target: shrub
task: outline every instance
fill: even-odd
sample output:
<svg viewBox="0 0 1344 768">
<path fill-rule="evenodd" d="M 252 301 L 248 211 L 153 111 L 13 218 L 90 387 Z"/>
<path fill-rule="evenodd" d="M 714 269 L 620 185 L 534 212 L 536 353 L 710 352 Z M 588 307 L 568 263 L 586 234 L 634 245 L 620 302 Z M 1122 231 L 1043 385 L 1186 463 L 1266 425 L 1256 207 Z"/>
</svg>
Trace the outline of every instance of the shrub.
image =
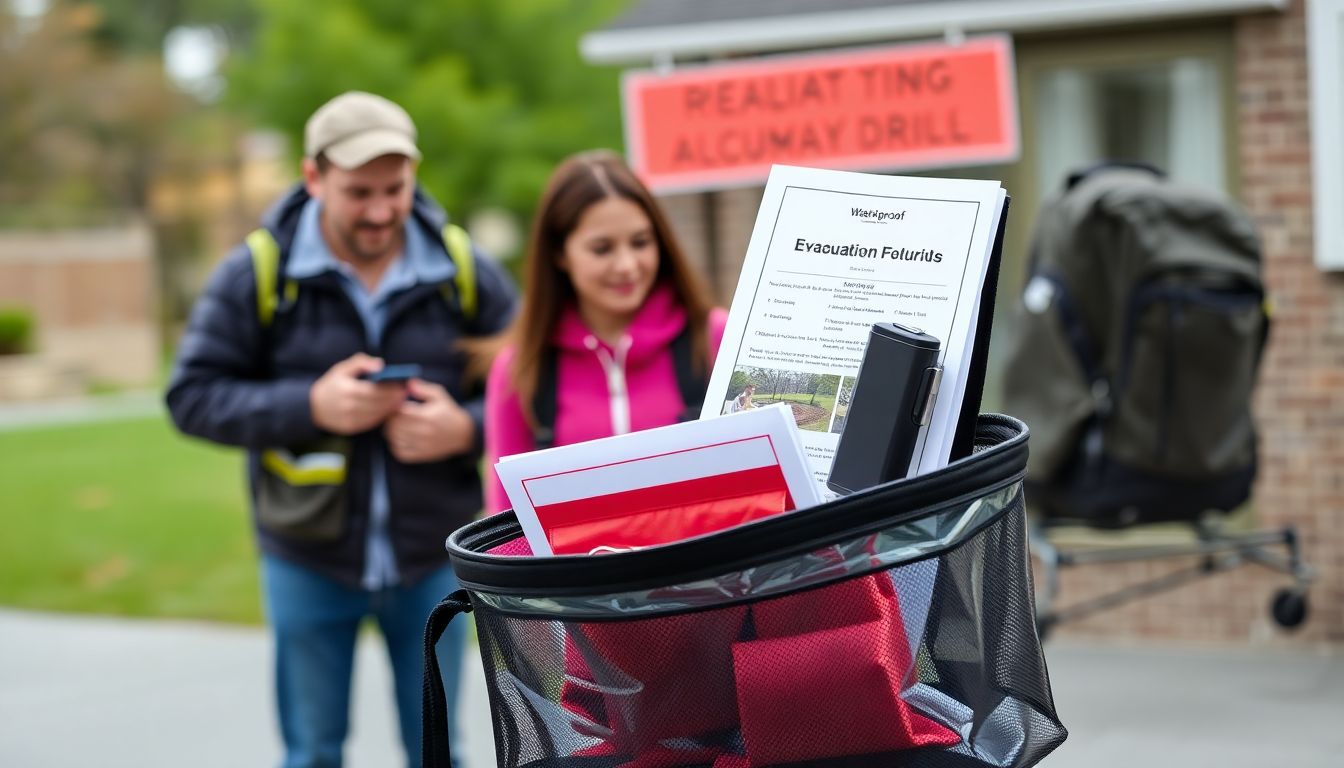
<svg viewBox="0 0 1344 768">
<path fill-rule="evenodd" d="M 19 354 L 28 351 L 31 347 L 34 325 L 34 320 L 32 312 L 26 308 L 16 307 L 0 307 L 0 355 Z"/>
</svg>

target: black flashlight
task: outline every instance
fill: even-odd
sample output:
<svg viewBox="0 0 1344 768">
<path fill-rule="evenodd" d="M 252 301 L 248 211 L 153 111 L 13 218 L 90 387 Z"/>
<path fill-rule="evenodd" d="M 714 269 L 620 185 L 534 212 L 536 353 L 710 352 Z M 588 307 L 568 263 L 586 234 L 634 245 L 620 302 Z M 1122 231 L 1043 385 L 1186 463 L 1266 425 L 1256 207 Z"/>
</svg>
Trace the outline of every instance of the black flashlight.
<svg viewBox="0 0 1344 768">
<path fill-rule="evenodd" d="M 938 362 L 940 341 L 918 329 L 888 322 L 874 324 L 855 384 L 827 484 L 830 489 L 843 495 L 907 476 L 920 431 L 928 425 L 943 371 Z"/>
</svg>

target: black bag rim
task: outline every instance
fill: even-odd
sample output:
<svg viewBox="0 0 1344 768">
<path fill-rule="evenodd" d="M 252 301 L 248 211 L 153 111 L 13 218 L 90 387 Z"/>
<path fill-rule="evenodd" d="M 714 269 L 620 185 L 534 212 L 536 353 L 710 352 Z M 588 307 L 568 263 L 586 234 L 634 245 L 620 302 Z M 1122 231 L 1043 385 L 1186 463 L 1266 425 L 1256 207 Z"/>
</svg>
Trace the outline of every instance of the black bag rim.
<svg viewBox="0 0 1344 768">
<path fill-rule="evenodd" d="M 815 550 L 832 542 L 863 533 L 865 529 L 913 521 L 936 511 L 938 505 L 961 497 L 979 495 L 1021 480 L 1025 473 L 1029 430 L 1021 420 L 999 414 L 980 414 L 976 428 L 976 444 L 986 448 L 934 472 L 877 486 L 812 508 L 672 544 L 635 551 L 594 556 L 578 555 L 535 557 L 486 554 L 488 550 L 523 534 L 512 510 L 478 520 L 453 532 L 446 544 L 457 577 L 466 589 L 512 596 L 584 596 L 609 594 L 683 583 L 725 574 Z"/>
</svg>

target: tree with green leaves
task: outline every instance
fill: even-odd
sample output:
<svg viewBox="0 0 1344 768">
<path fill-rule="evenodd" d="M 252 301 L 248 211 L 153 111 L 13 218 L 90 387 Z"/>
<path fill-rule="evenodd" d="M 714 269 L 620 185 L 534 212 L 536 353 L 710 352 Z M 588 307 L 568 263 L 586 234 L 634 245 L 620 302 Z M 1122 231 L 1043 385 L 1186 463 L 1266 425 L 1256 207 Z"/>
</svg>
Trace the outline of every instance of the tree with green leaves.
<svg viewBox="0 0 1344 768">
<path fill-rule="evenodd" d="M 835 375 L 815 374 L 809 374 L 810 378 L 809 386 L 811 393 L 811 397 L 809 404 L 814 405 L 818 396 L 824 397 L 836 394 L 836 390 L 839 382 L 839 377 Z"/>
<path fill-rule="evenodd" d="M 587 65 L 578 54 L 578 37 L 606 22 L 627 0 L 459 0 L 449 3 L 388 3 L 381 0 L 331 0 L 317 7 L 280 0 L 256 0 L 256 23 L 251 48 L 234 57 L 228 70 L 228 102 L 289 135 L 296 150 L 301 149 L 303 124 L 315 108 L 343 90 L 365 90 L 385 96 L 404 106 L 416 122 L 423 159 L 419 181 L 457 218 L 484 207 L 503 207 L 527 218 L 556 162 L 571 152 L 599 146 L 619 147 L 621 132 L 617 71 Z"/>
<path fill-rule="evenodd" d="M 160 55 L 167 35 L 178 27 L 209 27 L 217 29 L 234 45 L 241 46 L 249 38 L 256 17 L 251 3 L 234 0 L 83 0 L 84 4 L 98 11 L 98 18 L 91 31 L 93 40 L 109 49 L 153 55 Z"/>
<path fill-rule="evenodd" d="M 734 370 L 731 375 L 728 390 L 729 396 L 735 396 L 743 391 L 749 385 L 753 383 L 752 379 L 745 370 L 740 369 Z"/>
</svg>

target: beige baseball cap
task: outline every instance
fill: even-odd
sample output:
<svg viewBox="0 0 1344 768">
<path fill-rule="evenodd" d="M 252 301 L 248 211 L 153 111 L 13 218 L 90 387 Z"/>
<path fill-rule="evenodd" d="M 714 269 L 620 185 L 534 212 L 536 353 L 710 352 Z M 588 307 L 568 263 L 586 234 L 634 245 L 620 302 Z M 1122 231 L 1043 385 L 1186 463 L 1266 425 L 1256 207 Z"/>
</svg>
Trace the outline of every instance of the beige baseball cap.
<svg viewBox="0 0 1344 768">
<path fill-rule="evenodd" d="M 413 122 L 405 110 L 390 100 L 367 92 L 350 91 L 333 98 L 317 110 L 309 119 L 305 127 L 305 156 L 314 158 L 321 153 L 336 166 L 347 170 L 356 168 L 380 156 L 398 153 L 418 161 L 422 156 L 416 146 L 417 133 Z"/>
</svg>

